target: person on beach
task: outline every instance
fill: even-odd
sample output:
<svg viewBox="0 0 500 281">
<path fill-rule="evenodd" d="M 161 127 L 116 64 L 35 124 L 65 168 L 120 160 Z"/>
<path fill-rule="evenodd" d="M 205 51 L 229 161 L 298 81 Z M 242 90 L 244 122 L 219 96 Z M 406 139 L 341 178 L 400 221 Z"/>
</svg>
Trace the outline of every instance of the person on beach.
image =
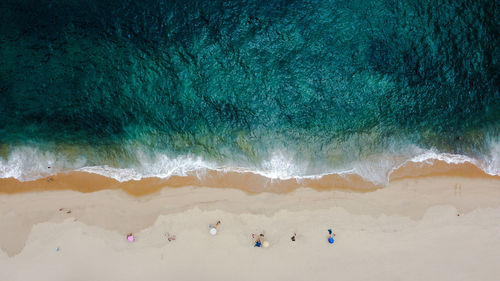
<svg viewBox="0 0 500 281">
<path fill-rule="evenodd" d="M 254 247 L 262 247 L 262 239 L 264 239 L 264 233 L 263 235 L 262 233 L 258 235 L 254 245 Z M 252 237 L 255 238 L 255 234 L 252 233 Z"/>
<path fill-rule="evenodd" d="M 130 234 L 127 234 L 127 240 L 130 242 L 134 242 L 135 240 L 135 238 L 132 233 L 128 233 Z"/>
<path fill-rule="evenodd" d="M 63 211 L 67 214 L 70 214 L 72 212 L 71 209 L 67 208 L 60 208 L 59 211 Z"/>
<path fill-rule="evenodd" d="M 220 219 L 215 225 L 209 225 L 209 229 L 210 229 L 209 231 L 211 235 L 216 235 L 217 231 L 217 228 L 220 223 L 221 223 Z"/>
<path fill-rule="evenodd" d="M 167 232 L 166 234 L 165 232 L 165 236 L 167 236 L 167 240 L 170 242 L 176 240 L 176 235 L 173 235 Z"/>
<path fill-rule="evenodd" d="M 296 240 L 296 234 L 295 232 L 291 238 L 291 241 L 295 242 Z"/>
<path fill-rule="evenodd" d="M 328 229 L 329 237 L 328 236 L 328 241 L 331 245 L 332 244 L 334 243 L 334 239 L 335 233 L 331 230 L 333 229 Z"/>
</svg>

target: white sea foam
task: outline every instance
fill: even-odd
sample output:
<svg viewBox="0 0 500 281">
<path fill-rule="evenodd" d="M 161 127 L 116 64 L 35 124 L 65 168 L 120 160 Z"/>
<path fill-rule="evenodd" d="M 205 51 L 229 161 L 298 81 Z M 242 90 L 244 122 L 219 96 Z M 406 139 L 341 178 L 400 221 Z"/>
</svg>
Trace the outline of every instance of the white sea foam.
<svg viewBox="0 0 500 281">
<path fill-rule="evenodd" d="M 294 161 L 292 156 L 288 156 L 283 152 L 277 151 L 273 151 L 268 159 L 263 161 L 260 168 L 254 171 L 253 172 L 272 179 L 288 179 L 303 176 L 303 172 L 307 170 L 307 163 L 304 162 L 300 163 Z"/>
<path fill-rule="evenodd" d="M 483 158 L 482 164 L 477 165 L 487 173 L 493 175 L 500 175 L 500 142 L 492 142 L 490 146 L 490 154 Z"/>
<path fill-rule="evenodd" d="M 360 176 L 364 179 L 375 184 L 380 185 L 384 185 L 388 183 L 389 179 L 389 174 L 394 167 L 397 166 L 397 161 L 395 157 L 385 156 L 376 160 L 366 161 L 360 161 L 354 164 L 352 169 L 347 172 L 342 173 L 345 174 L 356 174 Z"/>
<path fill-rule="evenodd" d="M 457 154 L 443 153 L 439 153 L 435 151 L 429 151 L 420 155 L 411 158 L 408 162 L 423 163 L 432 164 L 433 161 L 437 160 L 442 161 L 448 164 L 459 164 L 470 163 L 478 167 L 488 174 L 493 175 L 500 175 L 500 143 L 491 147 L 490 154 L 485 156 L 480 159 L 473 158 L 468 156 Z"/>
<path fill-rule="evenodd" d="M 233 171 L 234 172 L 258 174 L 271 179 L 294 179 L 319 178 L 327 174 L 338 174 L 343 175 L 356 174 L 368 181 L 383 185 L 388 183 L 391 172 L 411 162 L 431 164 L 437 160 L 452 164 L 472 163 L 491 175 L 500 175 L 500 143 L 492 143 L 489 155 L 479 159 L 457 154 L 440 153 L 436 150 L 425 150 L 416 148 L 403 154 L 389 153 L 347 164 L 335 170 L 331 169 L 317 173 L 308 172 L 310 167 L 308 161 L 298 161 L 293 154 L 280 151 L 274 151 L 270 153 L 270 157 L 257 166 L 247 167 L 240 165 L 222 165 L 191 155 L 173 157 L 163 154 L 151 155 L 140 151 L 136 152 L 136 164 L 121 168 L 112 167 L 107 165 L 99 166 L 88 166 L 86 161 L 82 156 L 71 161 L 64 155 L 25 146 L 16 148 L 11 151 L 7 159 L 0 158 L 0 178 L 15 178 L 21 181 L 33 180 L 61 172 L 80 171 L 97 174 L 116 179 L 121 182 L 151 177 L 168 178 L 174 175 L 178 176 L 195 175 L 202 178 L 207 170 L 213 170 L 221 172 Z"/>
<path fill-rule="evenodd" d="M 50 175 L 84 166 L 86 162 L 84 158 L 78 158 L 71 162 L 65 156 L 46 151 L 42 151 L 37 148 L 25 146 L 15 148 L 11 151 L 7 159 L 0 158 L 0 178 L 15 178 L 21 181 L 35 180 Z"/>
<path fill-rule="evenodd" d="M 200 178 L 207 169 L 216 169 L 216 165 L 207 161 L 204 161 L 201 157 L 183 156 L 172 158 L 162 154 L 152 157 L 145 157 L 143 153 L 138 153 L 139 164 L 132 167 L 124 168 L 116 168 L 108 166 L 101 166 L 83 167 L 76 170 L 80 171 L 93 173 L 108 177 L 113 178 L 121 182 L 132 180 L 139 180 L 143 178 L 155 177 L 162 178 L 168 178 L 174 175 L 179 176 L 185 176 L 189 173 L 196 173 Z"/>
<path fill-rule="evenodd" d="M 441 153 L 431 150 L 416 156 L 408 160 L 408 162 L 423 163 L 432 164 L 432 161 L 439 160 L 447 163 L 448 164 L 461 164 L 469 162 L 474 164 L 478 161 L 470 157 L 458 154 Z"/>
</svg>

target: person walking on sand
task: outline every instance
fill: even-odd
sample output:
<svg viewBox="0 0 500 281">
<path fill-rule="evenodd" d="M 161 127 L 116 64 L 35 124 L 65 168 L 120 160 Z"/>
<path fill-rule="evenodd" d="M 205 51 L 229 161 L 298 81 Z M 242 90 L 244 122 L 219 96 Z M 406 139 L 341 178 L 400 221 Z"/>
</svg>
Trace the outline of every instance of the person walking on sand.
<svg viewBox="0 0 500 281">
<path fill-rule="evenodd" d="M 335 233 L 331 230 L 333 229 L 328 229 L 329 237 L 328 236 L 328 241 L 331 245 L 332 244 L 334 243 L 334 239 Z"/>
<path fill-rule="evenodd" d="M 291 238 L 291 241 L 295 242 L 296 240 L 296 234 L 295 232 Z"/>
<path fill-rule="evenodd" d="M 216 235 L 217 233 L 217 229 L 218 225 L 222 222 L 220 220 L 214 225 L 209 225 L 210 230 L 209 231 L 211 235 Z"/>
</svg>

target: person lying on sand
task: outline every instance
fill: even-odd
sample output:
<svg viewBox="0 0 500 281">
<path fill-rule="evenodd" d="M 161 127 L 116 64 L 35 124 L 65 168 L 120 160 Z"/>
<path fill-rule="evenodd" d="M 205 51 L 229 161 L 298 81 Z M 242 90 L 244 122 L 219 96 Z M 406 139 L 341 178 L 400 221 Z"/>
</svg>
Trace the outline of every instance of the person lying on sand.
<svg viewBox="0 0 500 281">
<path fill-rule="evenodd" d="M 65 213 L 70 214 L 72 212 L 71 209 L 67 208 L 60 208 L 59 211 L 65 211 Z"/>
<path fill-rule="evenodd" d="M 218 225 L 222 222 L 219 220 L 216 224 L 212 225 L 209 225 L 210 230 L 209 231 L 211 235 L 216 235 L 217 231 L 217 229 Z"/>
</svg>

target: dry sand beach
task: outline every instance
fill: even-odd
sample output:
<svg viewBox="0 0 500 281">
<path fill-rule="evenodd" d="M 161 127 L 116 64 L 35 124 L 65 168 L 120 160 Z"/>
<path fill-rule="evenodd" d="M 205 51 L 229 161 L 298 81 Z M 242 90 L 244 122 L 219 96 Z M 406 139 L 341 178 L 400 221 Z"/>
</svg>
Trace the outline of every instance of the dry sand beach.
<svg viewBox="0 0 500 281">
<path fill-rule="evenodd" d="M 383 188 L 367 192 L 357 192 L 345 190 L 320 190 L 300 188 L 288 193 L 273 193 L 267 192 L 252 194 L 236 189 L 195 187 L 165 188 L 149 195 L 133 196 L 122 191 L 109 189 L 86 193 L 68 190 L 33 192 L 0 195 L 0 280 L 301 280 L 497 280 L 500 275 L 500 181 L 495 178 L 468 178 L 443 176 L 395 180 Z M 269 248 L 254 248 L 251 233 L 263 232 L 270 243 Z M 208 226 L 218 220 L 223 221 L 216 236 L 210 236 Z M 327 241 L 327 228 L 333 228 L 336 234 L 335 243 L 331 246 Z M 130 243 L 125 239 L 128 232 L 134 233 L 137 241 Z M 165 236 L 168 231 L 178 238 L 170 243 Z M 295 231 L 298 235 L 295 243 L 289 239 Z"/>
</svg>

